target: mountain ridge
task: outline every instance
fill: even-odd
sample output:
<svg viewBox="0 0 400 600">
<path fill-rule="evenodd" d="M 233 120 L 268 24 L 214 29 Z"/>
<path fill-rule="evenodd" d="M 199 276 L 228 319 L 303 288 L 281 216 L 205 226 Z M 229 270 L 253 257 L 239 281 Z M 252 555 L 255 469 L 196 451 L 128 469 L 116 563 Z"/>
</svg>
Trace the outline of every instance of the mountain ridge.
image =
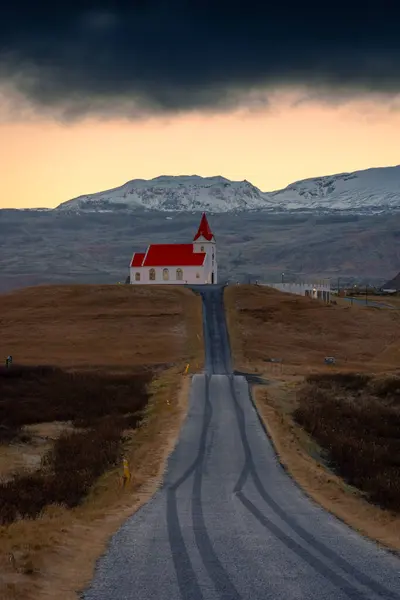
<svg viewBox="0 0 400 600">
<path fill-rule="evenodd" d="M 118 210 L 146 210 L 166 212 L 177 212 L 186 211 L 199 212 L 204 210 L 216 213 L 248 211 L 258 210 L 279 212 L 294 211 L 351 211 L 361 214 L 373 214 L 381 212 L 400 211 L 400 165 L 385 167 L 375 167 L 363 170 L 309 178 L 294 182 L 282 189 L 269 192 L 264 192 L 247 180 L 233 181 L 219 175 L 207 177 L 197 175 L 159 176 L 149 180 L 141 179 L 129 180 L 120 186 L 91 194 L 85 194 L 59 204 L 54 210 L 60 211 L 111 212 Z"/>
<path fill-rule="evenodd" d="M 130 180 L 121 186 L 106 191 L 83 195 L 60 204 L 54 210 L 109 210 L 121 208 L 159 210 L 167 212 L 174 211 L 200 211 L 207 210 L 215 212 L 228 212 L 236 210 L 249 210 L 268 207 L 268 200 L 261 190 L 246 180 L 240 181 L 233 181 L 221 176 L 202 177 L 197 175 L 189 175 L 172 176 L 162 175 L 149 180 L 139 179 Z"/>
</svg>

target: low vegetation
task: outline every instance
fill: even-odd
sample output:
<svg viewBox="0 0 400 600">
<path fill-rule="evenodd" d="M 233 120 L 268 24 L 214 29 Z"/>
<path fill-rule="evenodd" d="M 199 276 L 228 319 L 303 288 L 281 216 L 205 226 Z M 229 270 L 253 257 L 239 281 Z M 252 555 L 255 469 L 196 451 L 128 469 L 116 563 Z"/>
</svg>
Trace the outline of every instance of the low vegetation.
<svg viewBox="0 0 400 600">
<path fill-rule="evenodd" d="M 369 500 L 391 510 L 400 511 L 400 377 L 373 378 L 365 374 L 348 374 L 330 374 L 309 376 L 298 394 L 298 406 L 294 412 L 294 418 L 327 452 L 328 459 L 334 470 L 338 473 L 350 484 L 365 492 Z"/>
<path fill-rule="evenodd" d="M 123 416 L 126 427 L 135 426 L 137 412 L 144 407 L 147 401 L 146 385 L 152 380 L 152 370 L 127 373 L 111 373 L 101 370 L 69 372 L 58 367 L 44 366 L 36 367 L 15 365 L 11 368 L 0 368 L 0 442 L 6 440 L 11 441 L 25 425 L 57 421 L 72 421 L 73 425 L 79 427 L 89 427 L 97 424 L 100 418 L 110 416 Z"/>
<path fill-rule="evenodd" d="M 8 523 L 20 518 L 33 518 L 38 516 L 46 506 L 53 504 L 64 505 L 71 508 L 80 503 L 100 475 L 120 461 L 122 451 L 124 431 L 136 427 L 148 400 L 148 385 L 153 377 L 151 372 L 120 374 L 108 374 L 104 372 L 68 372 L 52 367 L 14 367 L 0 369 L 0 419 L 3 441 L 11 442 L 25 435 L 25 442 L 29 442 L 29 434 L 24 433 L 24 426 L 38 423 L 70 421 L 78 430 L 62 434 L 43 458 L 40 469 L 30 473 L 19 473 L 0 484 L 0 523 Z"/>
</svg>

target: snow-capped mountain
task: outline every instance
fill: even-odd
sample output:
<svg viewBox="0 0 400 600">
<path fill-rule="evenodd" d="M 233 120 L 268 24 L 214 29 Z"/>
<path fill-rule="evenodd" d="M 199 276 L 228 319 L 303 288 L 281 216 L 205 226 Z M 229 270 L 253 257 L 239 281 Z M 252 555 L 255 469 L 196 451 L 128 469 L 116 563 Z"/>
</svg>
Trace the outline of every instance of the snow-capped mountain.
<svg viewBox="0 0 400 600">
<path fill-rule="evenodd" d="M 276 206 L 289 210 L 299 209 L 308 210 L 319 210 L 323 209 L 339 211 L 368 212 L 379 212 L 391 210 L 400 210 L 400 166 L 377 168 L 347 173 L 307 179 L 293 183 L 284 189 L 267 194 L 270 201 Z"/>
<path fill-rule="evenodd" d="M 231 181 L 223 177 L 202 177 L 195 175 L 191 176 L 162 176 L 149 180 L 137 179 L 130 181 L 119 187 L 99 193 L 81 196 L 58 205 L 57 210 L 87 211 L 114 210 L 120 208 L 133 210 L 138 208 L 163 211 L 206 211 L 220 213 L 265 208 L 269 207 L 269 200 L 259 189 L 247 181 Z"/>
<path fill-rule="evenodd" d="M 348 173 L 312 178 L 296 182 L 281 190 L 264 193 L 247 181 L 232 181 L 220 176 L 211 177 L 189 176 L 161 176 L 150 180 L 136 179 L 110 190 L 82 196 L 60 204 L 56 210 L 77 212 L 106 211 L 143 209 L 168 212 L 179 211 L 204 211 L 220 213 L 255 210 L 290 211 L 296 210 L 325 212 L 333 211 L 371 214 L 400 211 L 400 166 L 376 168 Z"/>
</svg>

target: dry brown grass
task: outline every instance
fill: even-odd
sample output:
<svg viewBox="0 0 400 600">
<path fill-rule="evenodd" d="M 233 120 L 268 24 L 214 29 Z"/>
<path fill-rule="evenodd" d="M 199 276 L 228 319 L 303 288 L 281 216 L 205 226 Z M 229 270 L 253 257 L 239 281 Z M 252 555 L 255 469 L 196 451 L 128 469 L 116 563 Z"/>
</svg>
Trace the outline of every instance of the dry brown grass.
<svg viewBox="0 0 400 600">
<path fill-rule="evenodd" d="M 199 304 L 193 301 L 193 294 L 186 288 L 171 286 L 87 285 L 69 286 L 41 286 L 25 289 L 0 296 L 0 357 L 2 361 L 11 353 L 15 362 L 21 364 L 49 364 L 66 367 L 101 366 L 131 367 L 137 365 L 171 364 L 183 358 L 188 340 L 187 331 L 188 321 L 199 312 Z"/>
<path fill-rule="evenodd" d="M 39 519 L 18 521 L 0 529 L 0 598 L 6 600 L 77 599 L 77 590 L 83 588 L 91 579 L 95 561 L 102 552 L 108 539 L 123 521 L 151 496 L 160 481 L 166 459 L 174 445 L 186 410 L 189 378 L 182 375 L 187 361 L 193 371 L 202 366 L 202 328 L 201 299 L 185 289 L 168 287 L 136 288 L 128 286 L 62 286 L 34 288 L 0 297 L 3 336 L 0 345 L 2 355 L 12 354 L 16 364 L 49 364 L 66 367 L 71 371 L 85 369 L 115 373 L 128 373 L 143 364 L 157 374 L 150 388 L 150 399 L 142 425 L 136 430 L 127 431 L 124 452 L 131 466 L 132 479 L 126 488 L 122 486 L 122 465 L 103 474 L 82 504 L 72 509 L 54 506 L 47 508 Z"/>
<path fill-rule="evenodd" d="M 283 294 L 271 289 L 254 286 L 231 286 L 224 291 L 228 323 L 235 367 L 241 371 L 258 372 L 267 378 L 268 386 L 255 388 L 255 401 L 283 465 L 309 495 L 322 506 L 365 535 L 393 549 L 400 550 L 400 515 L 370 504 L 359 490 L 349 485 L 328 467 L 326 452 L 294 420 L 293 415 L 298 405 L 298 393 L 306 377 L 312 373 L 336 373 L 353 371 L 378 374 L 383 379 L 399 372 L 400 358 L 400 323 L 397 311 L 364 308 L 356 311 L 346 306 L 326 306 L 310 299 Z M 324 356 L 336 356 L 336 367 L 327 367 L 324 363 Z M 268 358 L 283 358 L 283 364 L 268 363 Z"/>
<path fill-rule="evenodd" d="M 284 367 L 283 372 L 292 375 L 303 375 L 313 372 L 328 370 L 324 363 L 324 356 L 334 356 L 337 360 L 337 370 L 360 370 L 384 372 L 398 369 L 400 365 L 400 317 L 396 311 L 365 308 L 356 310 L 346 306 L 325 305 L 312 299 L 283 293 L 262 286 L 233 286 L 226 288 L 225 299 L 234 354 L 238 367 L 266 370 L 268 358 L 282 358 Z"/>
</svg>

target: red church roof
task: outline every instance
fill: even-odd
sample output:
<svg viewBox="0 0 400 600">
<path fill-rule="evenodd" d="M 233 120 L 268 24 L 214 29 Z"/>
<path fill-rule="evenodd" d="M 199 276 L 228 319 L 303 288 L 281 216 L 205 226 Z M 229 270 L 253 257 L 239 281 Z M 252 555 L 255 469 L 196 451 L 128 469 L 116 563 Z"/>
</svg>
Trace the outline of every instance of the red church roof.
<svg viewBox="0 0 400 600">
<path fill-rule="evenodd" d="M 193 244 L 153 244 L 148 247 L 146 254 L 142 254 L 136 253 L 133 258 L 131 265 L 133 267 L 174 267 L 197 266 L 203 266 L 206 253 L 195 253 L 193 250 Z"/>
<path fill-rule="evenodd" d="M 146 253 L 134 253 L 131 263 L 131 267 L 174 267 L 197 266 L 202 266 L 206 257 L 206 253 L 202 252 L 194 252 L 193 244 L 151 244 L 148 248 Z M 203 236 L 207 241 L 211 241 L 214 237 L 207 220 L 206 214 L 203 213 L 197 234 L 194 238 L 194 241 Z"/>
<path fill-rule="evenodd" d="M 214 237 L 209 225 L 205 212 L 204 214 L 203 212 L 202 216 L 198 231 L 194 238 L 194 241 L 201 237 L 204 237 L 207 241 L 211 241 Z"/>
<path fill-rule="evenodd" d="M 145 253 L 134 253 L 131 264 L 131 267 L 137 267 L 142 266 L 142 263 L 145 256 Z"/>
</svg>

